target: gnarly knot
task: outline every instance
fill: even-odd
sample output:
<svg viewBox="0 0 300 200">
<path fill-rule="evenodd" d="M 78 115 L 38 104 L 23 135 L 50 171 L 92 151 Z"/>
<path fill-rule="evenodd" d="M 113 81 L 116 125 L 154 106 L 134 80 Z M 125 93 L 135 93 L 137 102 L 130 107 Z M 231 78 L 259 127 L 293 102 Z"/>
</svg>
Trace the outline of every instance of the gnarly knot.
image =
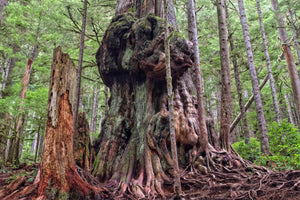
<svg viewBox="0 0 300 200">
<path fill-rule="evenodd" d="M 165 77 L 166 68 L 165 59 L 165 52 L 164 43 L 165 37 L 163 20 L 153 15 L 149 15 L 141 19 L 137 19 L 131 14 L 125 14 L 114 17 L 112 21 L 105 33 L 101 45 L 96 54 L 96 58 L 100 74 L 105 84 L 111 86 L 114 81 L 128 81 L 134 79 L 145 79 L 147 77 L 156 80 L 163 80 Z M 172 77 L 175 79 L 183 74 L 187 69 L 193 65 L 193 56 L 192 43 L 186 40 L 171 28 L 172 35 L 170 38 L 170 63 L 172 71 Z"/>
</svg>

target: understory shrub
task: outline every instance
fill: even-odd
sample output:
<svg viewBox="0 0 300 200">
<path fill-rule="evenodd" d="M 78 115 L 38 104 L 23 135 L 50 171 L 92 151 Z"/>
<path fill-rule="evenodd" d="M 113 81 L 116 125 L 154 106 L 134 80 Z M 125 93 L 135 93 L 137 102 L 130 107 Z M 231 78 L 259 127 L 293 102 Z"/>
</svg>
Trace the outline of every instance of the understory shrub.
<svg viewBox="0 0 300 200">
<path fill-rule="evenodd" d="M 238 152 L 240 156 L 257 164 L 261 165 L 266 166 L 275 170 L 279 170 L 300 169 L 300 136 L 298 128 L 291 124 L 286 121 L 280 123 L 274 122 L 268 126 L 269 141 L 271 154 L 267 156 L 263 156 L 260 150 L 260 142 L 255 138 L 250 138 L 250 142 L 247 146 L 243 140 L 242 140 L 233 144 L 232 147 Z"/>
</svg>

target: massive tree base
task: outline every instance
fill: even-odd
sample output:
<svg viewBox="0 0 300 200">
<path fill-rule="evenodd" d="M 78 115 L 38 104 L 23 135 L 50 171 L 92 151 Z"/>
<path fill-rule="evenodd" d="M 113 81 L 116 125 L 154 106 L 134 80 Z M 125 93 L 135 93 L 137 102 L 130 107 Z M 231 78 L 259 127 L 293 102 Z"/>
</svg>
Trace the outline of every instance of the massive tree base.
<svg viewBox="0 0 300 200">
<path fill-rule="evenodd" d="M 92 173 L 107 187 L 115 199 L 169 199 L 174 197 L 174 163 L 171 157 L 169 131 L 169 112 L 167 102 L 166 74 L 164 41 L 165 37 L 163 20 L 152 15 L 137 19 L 129 13 L 114 17 L 103 38 L 102 43 L 96 55 L 99 71 L 103 81 L 110 89 L 111 95 L 109 102 L 109 110 L 103 121 L 102 130 L 94 146 L 97 154 L 93 167 Z M 270 171 L 248 164 L 237 155 L 218 151 L 211 145 L 215 143 L 213 134 L 209 136 L 210 142 L 208 151 L 202 143 L 204 136 L 200 130 L 196 103 L 194 99 L 193 86 L 191 82 L 191 77 L 187 69 L 193 66 L 193 53 L 191 43 L 170 28 L 170 44 L 172 77 L 173 83 L 175 131 L 177 143 L 179 162 L 181 169 L 182 188 L 184 192 L 183 197 L 190 199 L 206 198 L 210 199 L 243 198 L 255 198 L 250 191 L 255 190 L 261 195 L 259 191 L 265 186 L 269 188 L 268 183 L 257 182 L 259 187 L 254 187 L 256 181 L 264 177 L 269 182 Z M 297 176 L 294 185 L 299 180 Z M 215 132 L 209 131 L 210 135 Z"/>
<path fill-rule="evenodd" d="M 238 200 L 259 199 L 269 200 L 270 199 L 277 199 L 292 200 L 300 198 L 300 170 L 295 170 L 284 172 L 274 172 L 260 166 L 254 165 L 247 161 L 231 158 L 235 157 L 222 152 L 215 152 L 213 159 L 214 161 L 209 172 L 198 162 L 189 166 L 185 169 L 181 169 L 181 178 L 183 193 L 181 199 L 223 199 L 234 199 Z M 22 170 L 26 170 L 30 175 L 32 168 L 25 167 L 17 170 L 7 169 L 5 170 L 12 170 L 12 173 L 9 177 L 8 174 L 0 173 L 0 199 L 7 200 L 15 200 L 20 199 L 27 200 L 36 199 L 36 195 L 38 184 L 27 181 L 33 176 L 19 176 L 7 186 L 6 182 L 12 174 L 18 174 Z M 69 195 L 69 199 L 131 199 L 140 199 L 141 194 L 136 192 L 135 186 L 133 182 L 129 183 L 128 190 L 122 193 L 120 191 L 118 185 L 100 184 L 96 178 L 92 176 L 87 172 L 77 166 L 77 170 L 83 180 L 97 188 L 99 192 L 96 196 L 95 194 L 85 195 L 80 195 L 71 188 Z M 175 199 L 175 194 L 171 183 L 162 185 L 165 195 L 165 199 Z M 145 196 L 145 199 L 163 199 L 159 194 L 154 196 Z M 145 188 L 141 187 L 139 191 L 143 192 Z"/>
</svg>

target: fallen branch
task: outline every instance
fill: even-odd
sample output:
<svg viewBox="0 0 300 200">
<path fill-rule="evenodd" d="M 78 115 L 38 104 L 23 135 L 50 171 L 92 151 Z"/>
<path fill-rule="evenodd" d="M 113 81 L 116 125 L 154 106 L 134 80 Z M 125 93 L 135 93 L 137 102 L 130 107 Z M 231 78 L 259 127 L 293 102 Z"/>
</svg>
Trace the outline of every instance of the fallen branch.
<svg viewBox="0 0 300 200">
<path fill-rule="evenodd" d="M 230 127 L 230 132 L 232 132 L 235 128 L 239 122 L 241 118 L 241 114 L 240 112 L 232 123 Z M 245 105 L 245 107 L 244 105 L 245 111 L 247 111 L 254 100 L 254 96 L 253 94 Z M 266 83 L 268 79 L 268 75 L 266 75 L 263 81 L 259 86 L 260 91 L 263 88 Z"/>
</svg>

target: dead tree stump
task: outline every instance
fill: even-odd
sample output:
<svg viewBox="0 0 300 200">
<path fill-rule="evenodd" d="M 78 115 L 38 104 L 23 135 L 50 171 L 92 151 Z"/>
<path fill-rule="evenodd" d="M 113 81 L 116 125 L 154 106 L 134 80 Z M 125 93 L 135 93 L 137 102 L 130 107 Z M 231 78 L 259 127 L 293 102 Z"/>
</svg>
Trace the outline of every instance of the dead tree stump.
<svg viewBox="0 0 300 200">
<path fill-rule="evenodd" d="M 75 94 L 76 78 L 76 70 L 75 65 L 68 54 L 62 54 L 61 47 L 57 47 L 54 51 L 51 69 L 50 87 L 49 91 L 48 106 L 48 116 L 45 140 L 43 157 L 42 158 L 40 172 L 40 181 L 38 191 L 38 199 L 50 199 L 57 198 L 59 199 L 67 197 L 71 188 L 75 191 L 83 193 L 85 195 L 89 193 L 91 188 L 90 185 L 83 181 L 77 173 L 73 151 L 73 109 Z"/>
</svg>

